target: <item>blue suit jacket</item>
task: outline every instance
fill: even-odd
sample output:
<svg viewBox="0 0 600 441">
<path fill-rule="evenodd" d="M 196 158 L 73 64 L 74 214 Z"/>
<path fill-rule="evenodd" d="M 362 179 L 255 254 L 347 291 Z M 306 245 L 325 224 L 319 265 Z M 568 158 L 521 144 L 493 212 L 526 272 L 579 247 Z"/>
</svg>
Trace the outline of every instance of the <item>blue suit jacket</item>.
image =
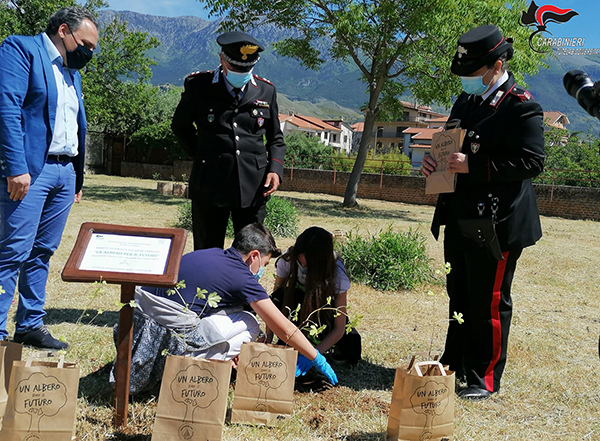
<svg viewBox="0 0 600 441">
<path fill-rule="evenodd" d="M 41 171 L 46 160 L 54 129 L 57 100 L 56 84 L 51 63 L 41 34 L 36 36 L 11 36 L 5 39 L 0 48 L 0 177 L 6 180 L 6 177 L 29 173 L 33 183 Z M 86 122 L 81 89 L 81 77 L 78 71 L 74 73 L 74 82 L 79 100 L 78 128 L 79 154 L 72 159 L 76 175 L 76 193 L 82 189 L 85 145 Z"/>
</svg>

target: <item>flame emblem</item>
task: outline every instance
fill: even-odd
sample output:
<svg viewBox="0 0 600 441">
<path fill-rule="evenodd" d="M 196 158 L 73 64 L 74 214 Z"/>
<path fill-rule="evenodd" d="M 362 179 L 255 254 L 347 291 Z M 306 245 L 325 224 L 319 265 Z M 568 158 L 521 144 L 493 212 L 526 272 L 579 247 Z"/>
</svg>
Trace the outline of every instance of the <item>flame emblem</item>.
<svg viewBox="0 0 600 441">
<path fill-rule="evenodd" d="M 240 48 L 240 51 L 242 55 L 242 60 L 246 60 L 248 56 L 254 54 L 259 48 L 258 46 L 254 45 L 245 45 Z"/>
</svg>

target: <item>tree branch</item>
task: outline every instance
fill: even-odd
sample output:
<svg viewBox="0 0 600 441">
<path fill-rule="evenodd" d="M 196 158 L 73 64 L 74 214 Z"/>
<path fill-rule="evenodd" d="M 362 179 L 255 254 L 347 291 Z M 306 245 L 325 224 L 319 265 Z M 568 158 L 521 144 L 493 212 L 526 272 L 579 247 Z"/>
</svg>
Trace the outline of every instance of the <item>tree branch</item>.
<svg viewBox="0 0 600 441">
<path fill-rule="evenodd" d="M 373 78 L 362 61 L 359 58 L 354 47 L 346 36 L 339 32 L 336 37 L 343 41 L 351 57 L 355 63 L 359 68 L 367 80 L 367 81 L 372 82 Z M 335 17 L 332 11 L 320 0 L 317 0 L 311 3 L 321 9 L 330 20 L 333 23 L 335 23 Z"/>
</svg>

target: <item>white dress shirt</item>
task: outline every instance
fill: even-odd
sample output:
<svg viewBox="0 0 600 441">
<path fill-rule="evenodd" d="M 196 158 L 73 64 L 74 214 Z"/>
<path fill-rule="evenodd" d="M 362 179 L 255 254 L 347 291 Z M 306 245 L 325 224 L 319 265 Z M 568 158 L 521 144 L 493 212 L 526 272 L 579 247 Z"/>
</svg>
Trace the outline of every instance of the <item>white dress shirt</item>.
<svg viewBox="0 0 600 441">
<path fill-rule="evenodd" d="M 503 75 L 496 82 L 493 86 L 489 88 L 489 90 L 482 95 L 482 96 L 483 102 L 503 84 L 509 79 L 508 71 L 504 71 Z"/>
<path fill-rule="evenodd" d="M 74 84 L 72 70 L 63 65 L 63 59 L 55 45 L 45 32 L 43 35 L 44 43 L 52 64 L 53 71 L 57 89 L 57 101 L 55 122 L 52 139 L 49 150 L 49 154 L 54 155 L 61 155 L 76 156 L 78 153 L 78 128 L 77 117 L 79 110 L 79 102 Z"/>
</svg>

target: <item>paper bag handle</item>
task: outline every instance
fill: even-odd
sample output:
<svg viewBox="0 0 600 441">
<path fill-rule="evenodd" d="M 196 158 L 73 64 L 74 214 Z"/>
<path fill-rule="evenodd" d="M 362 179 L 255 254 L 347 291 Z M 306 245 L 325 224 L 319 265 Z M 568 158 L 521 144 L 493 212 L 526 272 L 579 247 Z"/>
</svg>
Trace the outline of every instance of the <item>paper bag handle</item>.
<svg viewBox="0 0 600 441">
<path fill-rule="evenodd" d="M 431 368 L 427 370 L 426 375 L 430 373 L 433 367 L 437 367 L 439 370 L 441 374 L 441 376 L 445 376 L 447 375 L 441 363 L 437 361 L 422 361 L 424 362 L 419 362 L 414 365 L 414 369 L 418 376 L 422 377 L 424 376 L 421 369 L 422 366 L 431 366 Z"/>
<path fill-rule="evenodd" d="M 25 367 L 31 367 L 33 360 L 39 358 L 39 356 L 43 353 L 37 352 L 33 352 L 28 355 L 25 365 Z M 63 368 L 64 366 L 64 358 L 65 360 L 64 354 L 60 354 L 58 363 L 57 367 L 59 368 Z M 50 352 L 43 352 L 44 355 L 45 353 L 46 358 L 50 358 L 54 357 L 54 353 Z"/>
<path fill-rule="evenodd" d="M 435 351 L 430 351 L 426 352 L 418 352 L 416 353 L 412 356 L 407 369 L 411 370 L 415 362 L 417 357 L 433 357 L 433 361 L 437 361 L 439 358 L 439 352 Z"/>
</svg>

